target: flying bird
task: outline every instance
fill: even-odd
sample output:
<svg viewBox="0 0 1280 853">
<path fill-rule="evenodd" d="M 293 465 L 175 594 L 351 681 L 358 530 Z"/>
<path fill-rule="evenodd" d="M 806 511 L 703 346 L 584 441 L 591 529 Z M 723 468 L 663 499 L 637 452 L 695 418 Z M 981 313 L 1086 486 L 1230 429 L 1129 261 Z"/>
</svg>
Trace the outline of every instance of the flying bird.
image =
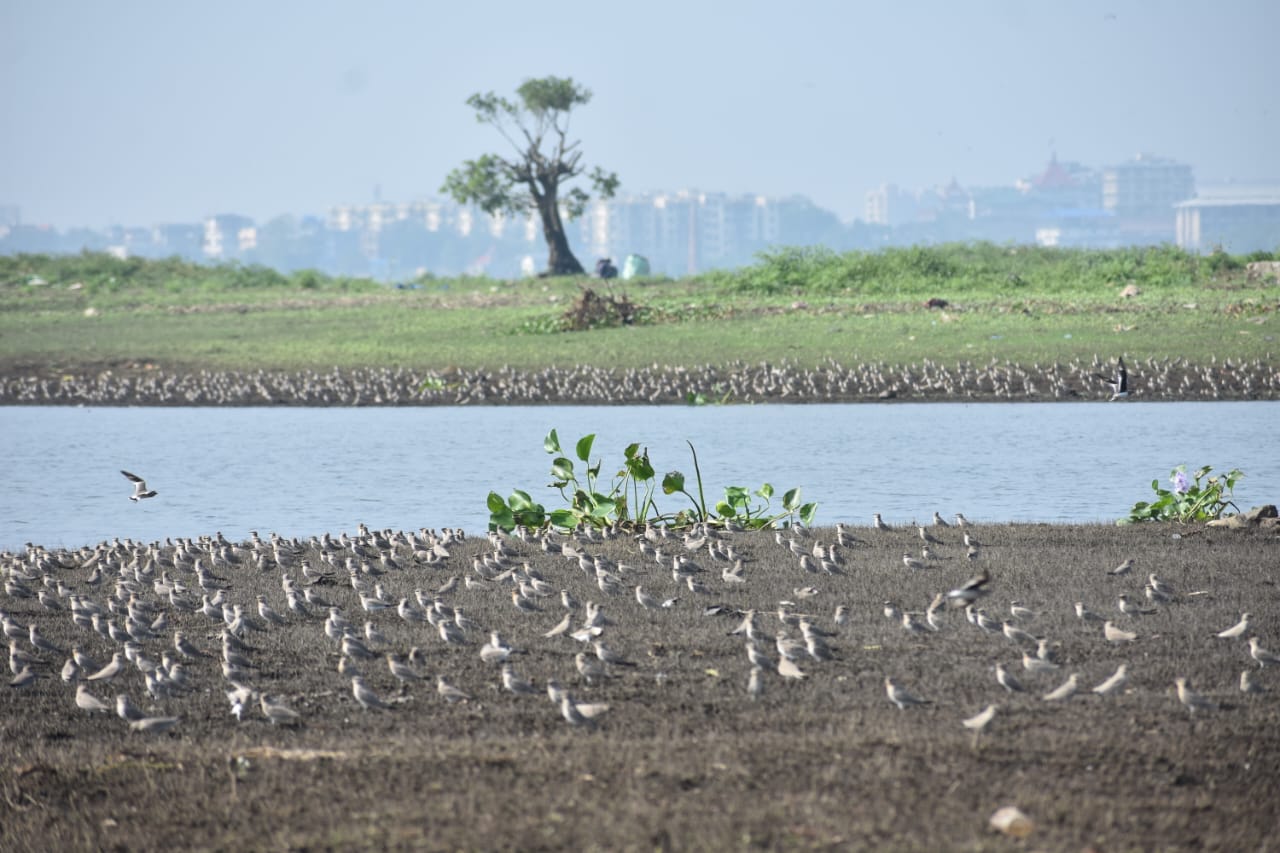
<svg viewBox="0 0 1280 853">
<path fill-rule="evenodd" d="M 1129 389 L 1126 368 L 1122 357 L 1119 357 L 1115 373 L 1111 378 L 1098 373 L 1092 374 L 1097 378 L 1101 379 L 1112 388 L 1112 395 L 1108 401 L 1129 397 Z"/>
<path fill-rule="evenodd" d="M 966 604 L 971 604 L 989 593 L 985 587 L 992 579 L 985 568 L 981 573 L 972 578 L 961 586 L 948 592 L 947 597 L 953 604 L 958 606 Z"/>
<path fill-rule="evenodd" d="M 129 500 L 136 502 L 140 500 L 155 497 L 158 493 L 154 490 L 148 490 L 145 480 L 137 475 L 127 471 L 120 470 L 124 477 L 134 484 L 134 491 Z"/>
</svg>

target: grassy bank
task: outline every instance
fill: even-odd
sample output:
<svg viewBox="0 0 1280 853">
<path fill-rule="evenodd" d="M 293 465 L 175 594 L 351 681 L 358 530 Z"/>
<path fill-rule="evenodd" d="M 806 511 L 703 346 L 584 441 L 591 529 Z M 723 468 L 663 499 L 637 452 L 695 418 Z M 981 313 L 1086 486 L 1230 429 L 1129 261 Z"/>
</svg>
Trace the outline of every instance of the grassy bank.
<svg viewBox="0 0 1280 853">
<path fill-rule="evenodd" d="M 823 362 L 1009 361 L 1026 364 L 1127 353 L 1135 358 L 1270 359 L 1276 350 L 1275 316 L 1280 297 L 1274 279 L 1248 276 L 1245 259 L 1220 255 L 1202 258 L 1172 249 L 1085 251 L 985 246 L 951 246 L 841 255 L 805 250 L 779 250 L 746 269 L 685 279 L 605 284 L 587 279 L 504 281 L 481 279 L 418 280 L 398 289 L 363 280 L 233 266 L 201 266 L 178 261 L 121 261 L 101 255 L 0 257 L 0 370 L 10 373 L 47 367 L 71 370 L 105 364 L 151 363 L 174 369 L 308 368 L 401 366 L 418 369 L 566 366 L 576 364 L 628 367 L 788 360 L 804 367 Z M 633 325 L 564 332 L 562 317 L 585 287 L 594 287 L 641 308 Z M 928 299 L 946 300 L 946 308 L 927 308 Z"/>
</svg>

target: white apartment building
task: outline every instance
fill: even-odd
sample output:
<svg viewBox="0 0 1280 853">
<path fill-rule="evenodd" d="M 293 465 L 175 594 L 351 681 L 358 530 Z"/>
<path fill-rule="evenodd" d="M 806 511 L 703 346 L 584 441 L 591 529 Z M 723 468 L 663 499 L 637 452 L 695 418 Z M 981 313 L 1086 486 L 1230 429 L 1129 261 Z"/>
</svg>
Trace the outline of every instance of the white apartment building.
<svg viewBox="0 0 1280 853">
<path fill-rule="evenodd" d="M 678 275 L 692 274 L 715 267 L 734 266 L 750 262 L 755 253 L 777 242 L 788 210 L 795 205 L 810 206 L 807 200 L 681 190 L 673 193 L 651 193 L 622 196 L 593 202 L 584 214 L 578 230 L 584 266 L 592 267 L 595 259 L 609 257 L 619 264 L 628 253 L 646 256 L 655 274 Z"/>
</svg>

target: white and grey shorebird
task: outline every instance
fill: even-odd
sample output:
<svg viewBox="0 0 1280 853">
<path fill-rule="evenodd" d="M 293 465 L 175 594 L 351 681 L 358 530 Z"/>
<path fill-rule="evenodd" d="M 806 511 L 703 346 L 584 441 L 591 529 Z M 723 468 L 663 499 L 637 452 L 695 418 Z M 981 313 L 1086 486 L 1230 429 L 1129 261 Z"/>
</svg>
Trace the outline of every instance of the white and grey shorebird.
<svg viewBox="0 0 1280 853">
<path fill-rule="evenodd" d="M 395 678 L 402 682 L 419 680 L 423 677 L 411 665 L 399 658 L 396 654 L 388 652 L 386 656 L 389 671 Z"/>
<path fill-rule="evenodd" d="M 780 676 L 787 679 L 799 681 L 803 679 L 807 676 L 794 661 L 784 655 L 780 657 L 777 666 L 777 671 Z"/>
<path fill-rule="evenodd" d="M 383 701 L 380 697 L 364 684 L 362 677 L 355 674 L 352 678 L 352 690 L 354 698 L 365 709 L 376 709 L 389 710 L 390 706 Z"/>
<path fill-rule="evenodd" d="M 146 733 L 162 734 L 170 730 L 181 720 L 177 717 L 144 717 L 139 719 L 130 721 L 129 725 L 131 730 Z"/>
<path fill-rule="evenodd" d="M 75 700 L 77 707 L 88 712 L 110 712 L 111 706 L 102 700 L 90 693 L 85 685 L 81 684 L 77 686 Z"/>
<path fill-rule="evenodd" d="M 1117 598 L 1117 608 L 1123 613 L 1130 616 L 1145 615 L 1150 615 L 1157 612 L 1155 608 L 1145 608 L 1130 601 L 1127 594 L 1121 593 Z"/>
<path fill-rule="evenodd" d="M 495 630 L 491 632 L 490 640 L 482 646 L 480 652 L 481 659 L 487 663 L 503 663 L 516 651 L 503 640 L 499 632 Z"/>
<path fill-rule="evenodd" d="M 927 567 L 921 560 L 914 557 L 908 552 L 904 552 L 902 556 L 902 562 L 905 567 L 912 570 L 923 570 Z"/>
<path fill-rule="evenodd" d="M 984 709 L 977 714 L 962 721 L 962 725 L 966 728 L 972 730 L 976 733 L 983 731 L 995 716 L 997 709 L 996 704 L 988 704 Z"/>
<path fill-rule="evenodd" d="M 1128 558 L 1114 568 L 1108 571 L 1108 574 L 1114 576 L 1121 576 L 1126 575 L 1131 572 L 1134 566 L 1134 561 L 1132 558 Z"/>
<path fill-rule="evenodd" d="M 1050 692 L 1043 695 L 1042 699 L 1045 701 L 1063 701 L 1071 697 L 1076 693 L 1078 684 L 1078 674 L 1072 673 L 1064 683 Z"/>
<path fill-rule="evenodd" d="M 635 598 L 642 608 L 649 610 L 661 609 L 660 602 L 648 593 L 644 592 L 641 585 L 635 586 Z"/>
<path fill-rule="evenodd" d="M 941 540 L 938 539 L 928 532 L 924 526 L 918 525 L 917 526 L 919 538 L 927 544 L 934 544 L 939 545 L 943 544 Z"/>
<path fill-rule="evenodd" d="M 115 678 L 122 670 L 124 666 L 122 653 L 117 652 L 113 654 L 112 660 L 99 670 L 89 675 L 84 679 L 87 681 L 109 681 Z"/>
<path fill-rule="evenodd" d="M 596 657 L 602 662 L 606 664 L 628 667 L 633 667 L 638 665 L 634 662 L 627 660 L 620 654 L 610 648 L 601 640 L 594 640 L 593 645 Z"/>
<path fill-rule="evenodd" d="M 175 650 L 185 658 L 207 658 L 209 655 L 201 651 L 186 639 L 184 633 L 180 630 L 175 630 L 173 643 Z"/>
<path fill-rule="evenodd" d="M 1178 698 L 1191 714 L 1202 710 L 1216 710 L 1218 707 L 1217 703 L 1210 700 L 1192 689 L 1187 683 L 1187 678 L 1179 677 L 1175 681 Z"/>
<path fill-rule="evenodd" d="M 1258 663 L 1260 668 L 1264 668 L 1267 666 L 1280 664 L 1280 655 L 1265 649 L 1261 647 L 1258 637 L 1254 636 L 1249 638 L 1249 648 L 1251 657 Z"/>
<path fill-rule="evenodd" d="M 936 510 L 933 514 L 933 524 L 937 527 L 946 528 L 951 527 L 941 516 Z"/>
<path fill-rule="evenodd" d="M 41 635 L 36 625 L 31 623 L 28 630 L 30 644 L 38 650 L 55 654 L 63 654 L 64 650 Z"/>
<path fill-rule="evenodd" d="M 292 726 L 298 724 L 301 719 L 300 715 L 294 710 L 283 704 L 279 698 L 262 694 L 260 698 L 260 707 L 264 716 L 274 725 Z"/>
<path fill-rule="evenodd" d="M 1241 671 L 1239 682 L 1240 690 L 1245 693 L 1252 694 L 1262 693 L 1265 690 L 1253 679 L 1253 673 L 1247 669 Z"/>
<path fill-rule="evenodd" d="M 1244 612 L 1238 622 L 1231 626 L 1217 633 L 1216 637 L 1220 638 L 1233 639 L 1243 636 L 1247 631 L 1249 627 L 1250 613 Z"/>
<path fill-rule="evenodd" d="M 1100 622 L 1105 621 L 1103 617 L 1095 612 L 1086 607 L 1082 601 L 1076 601 L 1074 606 L 1077 617 L 1081 620 L 1087 622 Z"/>
<path fill-rule="evenodd" d="M 1002 634 L 1010 640 L 1016 643 L 1036 644 L 1037 638 L 1007 620 L 1001 623 Z"/>
<path fill-rule="evenodd" d="M 135 705 L 127 694 L 120 694 L 115 697 L 116 700 L 115 705 L 117 715 L 122 719 L 131 722 L 141 719 L 146 715 Z"/>
<path fill-rule="evenodd" d="M 1173 586 L 1168 582 L 1158 577 L 1157 573 L 1151 572 L 1148 577 L 1148 587 L 1160 595 L 1171 599 L 1176 597 L 1177 593 Z"/>
<path fill-rule="evenodd" d="M 571 625 L 572 613 L 566 613 L 562 620 L 555 626 L 551 629 L 543 634 L 543 638 L 548 638 L 562 635 L 568 632 Z"/>
<path fill-rule="evenodd" d="M 253 697 L 254 691 L 247 686 L 235 684 L 233 688 L 225 693 L 227 699 L 230 706 L 230 713 L 235 716 L 238 722 L 243 722 L 243 714 L 246 707 Z"/>
<path fill-rule="evenodd" d="M 1113 643 L 1132 642 L 1136 640 L 1138 635 L 1134 632 L 1124 630 L 1115 626 L 1110 620 L 1104 621 L 1104 636 L 1106 640 Z"/>
<path fill-rule="evenodd" d="M 580 652 L 575 655 L 575 667 L 584 680 L 589 684 L 593 684 L 597 680 L 607 676 L 605 664 L 595 657 L 589 657 L 586 653 Z"/>
<path fill-rule="evenodd" d="M 754 668 L 762 668 L 768 670 L 774 670 L 775 666 L 771 658 L 770 658 L 758 648 L 753 640 L 749 639 L 746 644 L 747 657 Z"/>
<path fill-rule="evenodd" d="M 1118 358 L 1115 373 L 1110 377 L 1096 373 L 1092 374 L 1112 388 L 1112 394 L 1109 401 L 1126 398 L 1129 396 L 1129 387 L 1126 367 L 1122 356 Z"/>
<path fill-rule="evenodd" d="M 134 492 L 130 496 L 130 500 L 135 502 L 154 497 L 158 494 L 155 490 L 149 490 L 144 479 L 134 474 L 124 470 L 120 471 L 134 486 Z"/>
<path fill-rule="evenodd" d="M 470 700 L 470 695 L 461 690 L 447 681 L 443 675 L 437 676 L 437 691 L 439 695 L 451 704 L 461 701 Z"/>
<path fill-rule="evenodd" d="M 1037 613 L 1033 610 L 1025 606 L 1019 600 L 1014 600 L 1010 602 L 1010 614 L 1016 619 L 1023 622 L 1033 621 L 1037 617 Z"/>
<path fill-rule="evenodd" d="M 604 703 L 577 703 L 570 693 L 565 692 L 560 696 L 559 705 L 563 718 L 572 725 L 592 727 L 596 725 L 595 718 L 606 712 L 610 706 Z"/>
<path fill-rule="evenodd" d="M 1025 671 L 1035 674 L 1059 670 L 1059 666 L 1053 662 L 1024 652 L 1022 659 L 1022 663 Z"/>
<path fill-rule="evenodd" d="M 538 691 L 530 682 L 516 674 L 510 663 L 504 663 L 502 669 L 502 682 L 505 689 L 512 693 L 519 695 L 529 695 L 534 694 Z"/>
<path fill-rule="evenodd" d="M 1127 666 L 1122 663 L 1111 676 L 1093 688 L 1092 692 L 1098 695 L 1109 695 L 1120 690 L 1124 686 L 1127 681 Z"/>
<path fill-rule="evenodd" d="M 997 663 L 995 667 L 995 672 L 998 683 L 1009 692 L 1024 692 L 1025 688 L 1019 680 L 1005 669 L 1003 663 Z"/>
<path fill-rule="evenodd" d="M 915 695 L 898 685 L 892 677 L 886 676 L 884 681 L 887 697 L 901 710 L 905 710 L 908 706 L 930 704 L 929 700 L 923 699 Z"/>
</svg>

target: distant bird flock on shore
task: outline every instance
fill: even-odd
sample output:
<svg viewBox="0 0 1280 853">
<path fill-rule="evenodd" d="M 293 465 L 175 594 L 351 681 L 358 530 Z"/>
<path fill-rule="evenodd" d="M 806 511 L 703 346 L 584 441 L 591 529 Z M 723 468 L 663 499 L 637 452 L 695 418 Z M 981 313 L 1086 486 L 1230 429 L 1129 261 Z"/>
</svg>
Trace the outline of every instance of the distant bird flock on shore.
<svg viewBox="0 0 1280 853">
<path fill-rule="evenodd" d="M 8 376 L 0 380 L 0 405 L 42 404 L 195 406 L 214 405 L 382 406 L 483 404 L 498 405 L 561 403 L 596 404 L 678 404 L 699 393 L 708 401 L 757 402 L 845 402 L 883 400 L 1085 400 L 1126 398 L 1137 400 L 1231 400 L 1280 399 L 1280 372 L 1271 361 L 1189 363 L 1182 359 L 1149 360 L 1126 369 L 1121 358 L 1112 375 L 1098 373 L 1109 368 L 1098 357 L 1061 364 L 959 363 L 924 362 L 906 366 L 870 363 L 843 365 L 828 361 L 813 369 L 783 362 L 685 368 L 654 365 L 635 369 L 616 369 L 586 365 L 565 368 L 420 371 L 398 368 L 333 369 L 329 371 L 209 370 L 180 373 L 160 369 L 106 370 L 83 374 Z M 1098 376 L 1111 388 L 1111 395 L 1099 387 Z"/>
</svg>

